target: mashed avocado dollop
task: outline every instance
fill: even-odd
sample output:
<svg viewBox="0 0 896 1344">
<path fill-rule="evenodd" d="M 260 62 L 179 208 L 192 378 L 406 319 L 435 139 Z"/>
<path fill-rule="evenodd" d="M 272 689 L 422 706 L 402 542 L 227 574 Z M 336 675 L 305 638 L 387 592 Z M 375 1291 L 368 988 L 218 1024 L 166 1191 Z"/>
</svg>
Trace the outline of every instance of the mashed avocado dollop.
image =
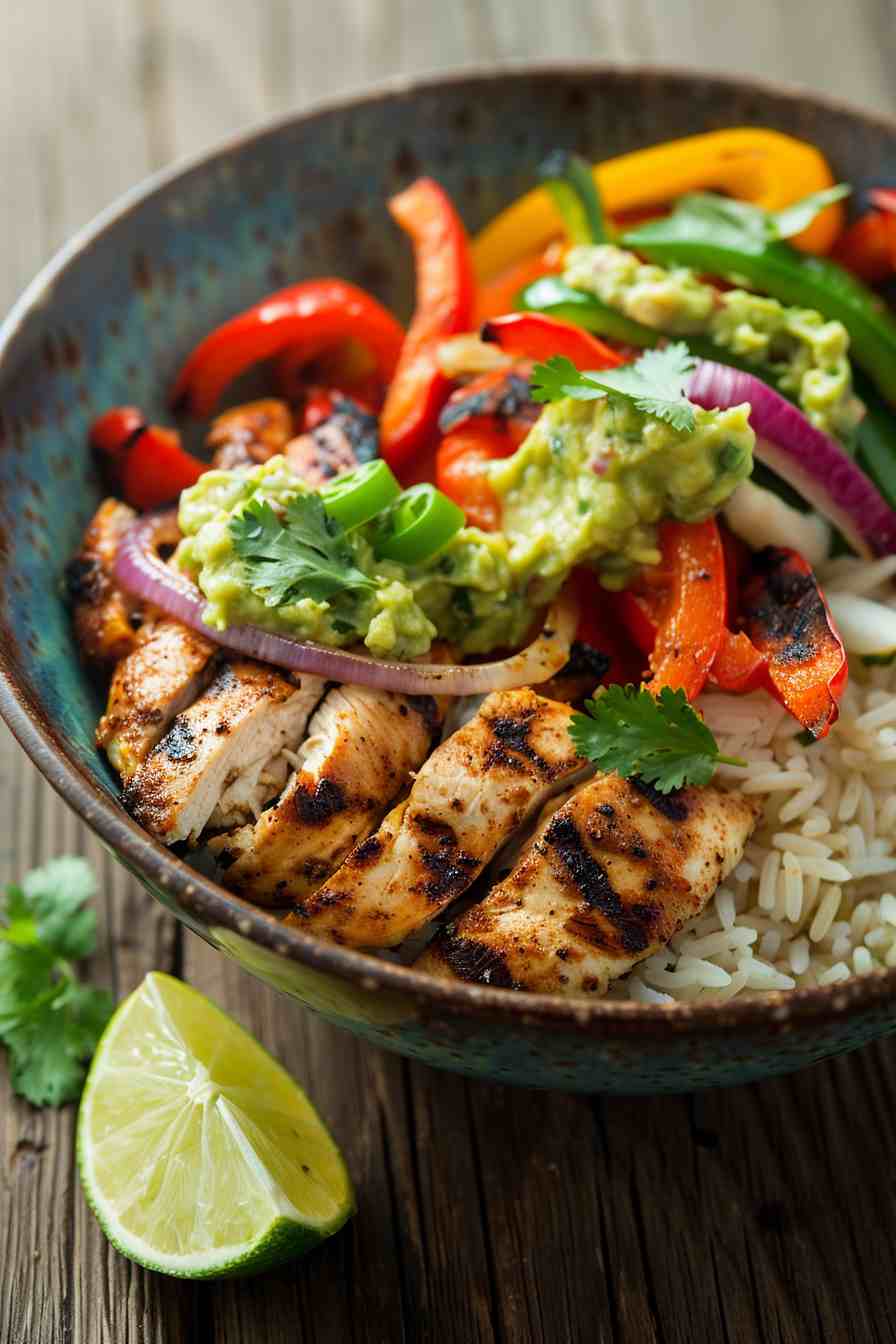
<svg viewBox="0 0 896 1344">
<path fill-rule="evenodd" d="M 490 481 L 503 502 L 502 521 L 515 581 L 525 585 L 535 600 L 552 595 L 573 566 L 587 561 L 598 567 L 604 587 L 623 588 L 639 567 L 658 563 L 656 524 L 664 517 L 696 522 L 713 514 L 751 472 L 755 436 L 748 422 L 749 405 L 722 411 L 695 411 L 695 430 L 683 432 L 638 411 L 628 402 L 612 397 L 588 402 L 566 399 L 549 404 L 515 455 L 490 466 Z"/>
<path fill-rule="evenodd" d="M 516 454 L 489 467 L 491 483 L 503 504 L 503 531 L 491 533 L 465 527 L 425 563 L 409 566 L 377 557 L 373 544 L 374 526 L 369 523 L 345 534 L 354 566 L 373 581 L 369 587 L 341 590 L 325 601 L 306 596 L 272 606 L 237 552 L 229 524 L 255 499 L 281 513 L 291 500 L 311 492 L 281 456 L 253 468 L 209 471 L 180 497 L 179 522 L 183 536 L 174 561 L 195 581 L 206 598 L 205 621 L 215 629 L 245 623 L 337 648 L 362 642 L 375 657 L 409 659 L 426 654 L 436 637 L 449 641 L 460 654 L 480 654 L 521 644 L 539 607 L 553 597 L 574 565 L 586 563 L 596 566 L 606 587 L 621 589 L 640 566 L 657 563 L 656 524 L 665 516 L 693 522 L 713 514 L 751 472 L 753 440 L 746 406 L 724 411 L 697 411 L 693 432 L 678 431 L 614 397 L 591 402 L 566 399 L 548 405 Z"/>
<path fill-rule="evenodd" d="M 821 430 L 847 442 L 863 410 L 853 392 L 848 333 L 840 321 L 827 320 L 817 311 L 785 306 L 777 300 L 736 288 L 722 293 L 686 267 L 664 267 L 643 262 L 631 251 L 609 244 L 573 247 L 567 257 L 564 281 L 576 288 L 591 292 L 605 304 L 641 323 L 669 335 L 708 337 L 714 344 L 747 362 L 771 368 L 782 391 L 796 399 L 809 420 Z"/>
</svg>

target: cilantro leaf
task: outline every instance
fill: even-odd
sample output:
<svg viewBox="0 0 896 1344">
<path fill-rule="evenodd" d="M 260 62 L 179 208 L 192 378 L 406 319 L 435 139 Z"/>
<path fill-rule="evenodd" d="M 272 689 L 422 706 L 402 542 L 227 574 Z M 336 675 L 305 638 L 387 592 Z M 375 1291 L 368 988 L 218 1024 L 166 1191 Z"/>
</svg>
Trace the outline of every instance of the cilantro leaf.
<svg viewBox="0 0 896 1344">
<path fill-rule="evenodd" d="M 767 216 L 775 238 L 787 239 L 801 232 L 808 227 L 822 210 L 850 195 L 852 188 L 847 184 L 841 183 L 812 194 Z"/>
<path fill-rule="evenodd" d="M 112 999 L 108 992 L 79 983 L 71 961 L 89 955 L 95 947 L 95 915 L 84 904 L 93 894 L 96 886 L 90 868 L 81 857 L 60 858 L 29 874 L 20 885 L 9 885 L 0 901 L 0 1042 L 7 1047 L 12 1087 L 35 1105 L 59 1105 L 79 1096 L 88 1060 L 113 1009 Z"/>
<path fill-rule="evenodd" d="M 650 221 L 627 232 L 623 239 L 624 245 L 636 249 L 643 247 L 649 249 L 650 243 L 698 243 L 739 250 L 754 255 L 763 252 L 769 243 L 790 238 L 805 229 L 824 208 L 850 194 L 851 188 L 843 183 L 815 193 L 776 212 L 768 212 L 753 204 L 709 192 L 688 194 L 680 198 L 669 216 Z"/>
<path fill-rule="evenodd" d="M 536 401 L 547 402 L 569 397 L 581 400 L 593 400 L 608 394 L 630 400 L 637 409 L 669 424 L 678 431 L 694 432 L 695 410 L 685 395 L 684 388 L 696 362 L 684 342 L 675 342 L 661 349 L 648 349 L 634 363 L 609 370 L 579 372 L 568 358 L 558 356 L 535 366 L 532 377 L 532 396 Z"/>
<path fill-rule="evenodd" d="M 243 562 L 251 591 L 262 598 L 267 606 L 276 607 L 307 597 L 317 601 L 325 601 L 336 594 L 351 589 L 360 590 L 374 588 L 374 582 L 358 568 L 342 527 L 328 515 L 318 494 L 309 494 L 295 497 L 287 506 L 282 519 L 268 503 L 257 499 L 250 502 L 242 513 L 231 519 L 229 527 L 237 554 Z"/>
<path fill-rule="evenodd" d="M 688 702 L 683 690 L 664 687 L 656 697 L 645 687 L 611 685 L 601 696 L 585 703 L 588 714 L 574 714 L 569 732 L 577 751 L 606 771 L 614 771 L 626 779 L 636 775 L 663 793 L 668 793 L 687 784 L 704 785 L 710 781 L 717 763 L 744 764 L 740 759 L 720 755 L 713 733 Z"/>
</svg>

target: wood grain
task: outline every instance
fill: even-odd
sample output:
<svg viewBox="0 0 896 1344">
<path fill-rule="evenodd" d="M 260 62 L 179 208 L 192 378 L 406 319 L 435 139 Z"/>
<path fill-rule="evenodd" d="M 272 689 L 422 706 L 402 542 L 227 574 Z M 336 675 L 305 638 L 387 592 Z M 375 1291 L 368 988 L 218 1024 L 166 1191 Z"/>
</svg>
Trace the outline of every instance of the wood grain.
<svg viewBox="0 0 896 1344">
<path fill-rule="evenodd" d="M 0 1074 L 0 1344 L 235 1344 L 260 1338 L 273 1344 L 423 1344 L 624 1344 L 883 1343 L 896 1339 L 896 1280 L 893 1275 L 896 1070 L 894 1046 L 878 1045 L 789 1079 L 686 1099 L 592 1100 L 473 1084 L 383 1055 L 313 1019 L 178 928 L 74 820 L 2 730 L 0 734 L 0 881 L 62 851 L 85 851 L 101 874 L 101 945 L 91 973 L 122 996 L 153 966 L 181 972 L 245 1024 L 303 1081 L 343 1147 L 358 1190 L 359 1213 L 344 1233 L 300 1264 L 252 1283 L 186 1285 L 137 1270 L 108 1247 L 84 1205 L 72 1170 L 72 1111 L 37 1113 L 12 1097 Z M 456 0 L 330 0 L 325 8 L 284 0 L 249 5 L 236 0 L 0 0 L 0 307 L 69 233 L 147 171 L 256 119 L 390 75 L 533 57 L 651 60 L 803 81 L 883 111 L 896 112 L 896 6 L 889 0 L 825 7 L 803 0 L 721 9 L 710 0 Z"/>
</svg>

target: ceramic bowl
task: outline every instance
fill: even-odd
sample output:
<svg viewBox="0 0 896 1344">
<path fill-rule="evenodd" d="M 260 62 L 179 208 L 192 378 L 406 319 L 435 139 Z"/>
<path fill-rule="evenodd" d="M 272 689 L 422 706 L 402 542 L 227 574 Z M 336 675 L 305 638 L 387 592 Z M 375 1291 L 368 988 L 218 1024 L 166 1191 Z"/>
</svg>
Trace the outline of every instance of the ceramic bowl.
<svg viewBox="0 0 896 1344">
<path fill-rule="evenodd" d="M 896 178 L 896 126 L 803 93 L 684 73 L 576 66 L 482 72 L 388 88 L 280 121 L 151 180 L 106 212 L 67 246 L 29 287 L 0 331 L 0 708 L 20 742 L 53 786 L 172 914 L 250 970 L 333 1022 L 381 1045 L 431 1064 L 492 1079 L 586 1091 L 650 1092 L 687 1090 L 791 1070 L 883 1035 L 896 1025 L 896 970 L 839 985 L 713 1005 L 656 1006 L 519 994 L 477 986 L 440 983 L 369 955 L 317 941 L 225 891 L 155 842 L 121 809 L 115 780 L 92 742 L 102 697 L 79 663 L 59 585 L 62 568 L 101 495 L 85 442 L 91 417 L 114 403 L 137 403 L 155 418 L 165 417 L 164 392 L 184 355 L 208 329 L 272 289 L 303 277 L 336 273 L 370 288 L 400 312 L 408 312 L 412 279 L 408 253 L 385 211 L 387 197 L 423 171 L 444 183 L 473 231 L 532 183 L 534 168 L 546 152 L 560 144 L 597 159 L 686 134 L 735 125 L 764 125 L 807 138 L 824 148 L 838 177 L 862 188 Z"/>
</svg>

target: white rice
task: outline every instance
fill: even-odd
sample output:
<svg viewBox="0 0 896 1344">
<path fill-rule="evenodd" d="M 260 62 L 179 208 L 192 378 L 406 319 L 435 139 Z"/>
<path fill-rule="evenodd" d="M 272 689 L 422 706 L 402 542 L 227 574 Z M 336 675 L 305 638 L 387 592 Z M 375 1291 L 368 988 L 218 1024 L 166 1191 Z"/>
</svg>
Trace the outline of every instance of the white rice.
<svg viewBox="0 0 896 1344">
<path fill-rule="evenodd" d="M 730 998 L 775 989 L 834 984 L 896 966 L 896 667 L 868 667 L 853 656 L 839 720 L 825 740 L 807 747 L 800 740 L 800 727 L 764 692 L 734 698 L 709 690 L 698 703 L 724 754 L 743 757 L 748 767 L 721 767 L 716 781 L 764 798 L 764 813 L 742 859 L 701 914 L 682 929 L 662 951 L 646 959 L 628 977 L 611 987 L 610 995 L 650 1003 Z M 831 562 L 823 577 L 831 591 L 850 592 L 896 604 L 890 583 L 896 575 L 896 556 L 869 565 L 844 557 Z"/>
</svg>

